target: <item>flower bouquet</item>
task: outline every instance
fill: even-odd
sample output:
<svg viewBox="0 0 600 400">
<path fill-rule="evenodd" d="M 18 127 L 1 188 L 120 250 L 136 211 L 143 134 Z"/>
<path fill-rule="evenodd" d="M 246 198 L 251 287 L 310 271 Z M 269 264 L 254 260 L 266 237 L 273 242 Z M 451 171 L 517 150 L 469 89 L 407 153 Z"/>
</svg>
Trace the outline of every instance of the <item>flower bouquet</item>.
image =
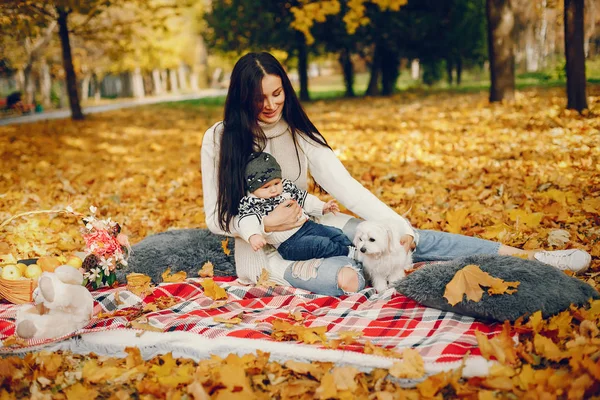
<svg viewBox="0 0 600 400">
<path fill-rule="evenodd" d="M 84 284 L 96 289 L 105 285 L 112 286 L 116 281 L 116 270 L 127 266 L 127 259 L 131 250 L 128 238 L 125 234 L 121 233 L 121 227 L 117 222 L 112 221 L 110 217 L 106 219 L 99 219 L 95 217 L 96 207 L 92 206 L 90 208 L 91 215 L 83 218 L 85 225 L 82 234 L 86 246 L 85 251 L 87 254 L 83 261 L 82 267 L 84 270 Z"/>
</svg>

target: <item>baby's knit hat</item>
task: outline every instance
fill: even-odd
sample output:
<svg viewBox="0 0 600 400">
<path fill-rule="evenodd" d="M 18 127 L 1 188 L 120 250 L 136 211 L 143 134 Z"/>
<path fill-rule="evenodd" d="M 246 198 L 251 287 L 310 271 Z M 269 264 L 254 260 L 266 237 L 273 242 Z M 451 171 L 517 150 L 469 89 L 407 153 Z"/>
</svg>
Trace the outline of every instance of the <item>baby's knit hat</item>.
<svg viewBox="0 0 600 400">
<path fill-rule="evenodd" d="M 262 152 L 257 153 L 252 153 L 245 169 L 245 185 L 247 190 L 251 193 L 258 189 L 268 182 L 274 179 L 282 178 L 281 168 L 275 158 L 270 154 Z"/>
</svg>

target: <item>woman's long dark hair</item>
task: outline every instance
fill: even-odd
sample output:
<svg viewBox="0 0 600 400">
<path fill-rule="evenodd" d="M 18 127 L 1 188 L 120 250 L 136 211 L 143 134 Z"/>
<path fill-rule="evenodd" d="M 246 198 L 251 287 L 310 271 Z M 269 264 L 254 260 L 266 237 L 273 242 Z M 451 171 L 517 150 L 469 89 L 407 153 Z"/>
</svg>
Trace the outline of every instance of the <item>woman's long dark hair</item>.
<svg viewBox="0 0 600 400">
<path fill-rule="evenodd" d="M 297 145 L 297 135 L 301 135 L 321 145 L 329 147 L 328 143 L 307 116 L 299 101 L 284 69 L 277 59 L 267 52 L 247 54 L 240 58 L 233 68 L 224 111 L 224 129 L 220 145 L 218 173 L 218 195 L 217 206 L 220 227 L 225 231 L 229 231 L 229 226 L 234 216 L 237 215 L 239 202 L 245 194 L 244 175 L 246 164 L 252 152 L 264 149 L 267 139 L 258 123 L 258 116 L 263 106 L 262 79 L 268 75 L 275 75 L 281 78 L 285 99 L 282 116 L 289 125 L 295 143 L 298 162 L 300 161 Z"/>
</svg>

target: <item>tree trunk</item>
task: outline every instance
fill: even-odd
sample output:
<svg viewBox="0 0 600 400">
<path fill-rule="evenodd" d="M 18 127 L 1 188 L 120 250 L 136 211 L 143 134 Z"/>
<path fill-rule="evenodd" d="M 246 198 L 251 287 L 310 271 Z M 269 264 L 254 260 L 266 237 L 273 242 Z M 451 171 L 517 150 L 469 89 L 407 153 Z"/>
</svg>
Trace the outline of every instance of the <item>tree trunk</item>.
<svg viewBox="0 0 600 400">
<path fill-rule="evenodd" d="M 457 86 L 460 86 L 462 81 L 462 57 L 458 56 L 456 60 L 456 82 Z"/>
<path fill-rule="evenodd" d="M 539 52 L 535 47 L 536 45 L 534 29 L 532 24 L 529 24 L 526 33 L 525 50 L 526 72 L 534 72 L 538 71 L 539 67 L 538 58 Z"/>
<path fill-rule="evenodd" d="M 179 88 L 180 86 L 181 90 L 185 91 L 188 89 L 187 80 L 187 70 L 184 64 L 182 63 L 181 62 L 177 70 L 178 76 Z"/>
<path fill-rule="evenodd" d="M 370 68 L 370 76 L 368 86 L 365 94 L 368 96 L 377 96 L 380 94 L 379 87 L 379 81 L 381 66 L 381 61 L 380 50 L 379 45 L 376 44 L 375 47 L 372 62 Z"/>
<path fill-rule="evenodd" d="M 511 0 L 486 0 L 486 9 L 488 24 L 488 44 L 490 67 L 491 82 L 490 95 L 490 102 L 495 102 L 505 100 L 513 101 L 514 97 L 515 83 L 515 64 L 513 48 L 514 46 L 513 39 L 514 17 L 511 4 Z"/>
<path fill-rule="evenodd" d="M 381 69 L 382 95 L 387 96 L 393 95 L 399 74 L 400 56 L 390 51 L 386 51 L 387 56 L 385 59 L 381 59 Z"/>
<path fill-rule="evenodd" d="M 153 69 L 152 72 L 153 89 L 154 95 L 158 96 L 163 94 L 164 93 L 163 82 L 161 78 L 161 74 L 159 70 L 157 69 Z"/>
<path fill-rule="evenodd" d="M 71 118 L 74 120 L 83 120 L 84 118 L 81 108 L 77 86 L 77 79 L 73 64 L 68 27 L 68 17 L 69 13 L 62 7 L 55 7 L 58 14 L 59 35 L 61 43 L 63 63 L 63 67 L 65 72 L 67 90 L 71 112 Z"/>
<path fill-rule="evenodd" d="M 136 67 L 131 77 L 132 81 L 132 93 L 134 98 L 140 99 L 145 97 L 145 94 L 143 78 L 140 67 Z"/>
<path fill-rule="evenodd" d="M 447 57 L 446 60 L 446 70 L 448 86 L 449 85 L 451 86 L 453 82 L 453 65 L 452 61 L 450 57 Z"/>
<path fill-rule="evenodd" d="M 420 63 L 418 59 L 413 59 L 411 62 L 411 79 L 415 80 L 419 80 L 420 78 Z"/>
<path fill-rule="evenodd" d="M 192 68 L 192 79 L 194 80 L 194 84 L 191 84 L 192 90 L 197 91 L 200 89 L 208 88 L 210 83 L 210 77 L 208 71 L 208 53 L 204 39 L 200 34 L 196 38 L 196 55 L 194 60 L 194 64 Z"/>
<path fill-rule="evenodd" d="M 309 101 L 310 99 L 308 87 L 308 49 L 304 41 L 304 37 L 302 35 L 302 41 L 298 48 L 298 71 L 300 87 L 300 101 Z"/>
<path fill-rule="evenodd" d="M 30 61 L 23 70 L 24 78 L 24 93 L 23 102 L 26 104 L 32 104 L 34 99 L 35 87 L 33 76 L 33 65 Z"/>
<path fill-rule="evenodd" d="M 90 84 L 91 78 L 91 74 L 87 73 L 89 74 L 84 75 L 81 85 L 81 101 L 83 102 L 88 100 L 89 94 Z"/>
<path fill-rule="evenodd" d="M 339 61 L 341 65 L 343 73 L 345 88 L 345 97 L 355 97 L 353 86 L 354 82 L 354 71 L 353 64 L 351 58 L 350 53 L 347 49 L 343 49 L 339 55 Z"/>
<path fill-rule="evenodd" d="M 170 87 L 170 92 L 175 94 L 179 92 L 178 82 L 177 77 L 176 70 L 172 69 L 168 70 L 168 71 Z"/>
<path fill-rule="evenodd" d="M 584 0 L 565 0 L 564 5 L 565 45 L 567 86 L 567 109 L 574 109 L 580 112 L 587 108 L 586 85 L 585 57 L 584 52 L 584 34 L 583 29 L 584 15 Z"/>
<path fill-rule="evenodd" d="M 52 84 L 49 67 L 45 58 L 42 58 L 40 66 L 40 84 L 41 102 L 44 107 L 47 108 L 51 106 L 51 88 Z"/>
</svg>

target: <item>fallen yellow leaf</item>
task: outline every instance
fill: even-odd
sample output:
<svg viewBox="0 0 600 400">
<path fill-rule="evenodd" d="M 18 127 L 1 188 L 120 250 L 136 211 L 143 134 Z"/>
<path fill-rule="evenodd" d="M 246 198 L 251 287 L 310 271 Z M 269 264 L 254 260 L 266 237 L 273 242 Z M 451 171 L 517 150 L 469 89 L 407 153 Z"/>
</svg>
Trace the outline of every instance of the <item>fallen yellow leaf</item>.
<svg viewBox="0 0 600 400">
<path fill-rule="evenodd" d="M 209 261 L 208 260 L 201 268 L 198 273 L 198 275 L 202 278 L 206 278 L 213 277 L 214 275 L 214 268 L 213 264 Z"/>
<path fill-rule="evenodd" d="M 176 283 L 183 282 L 187 279 L 187 275 L 185 271 L 180 271 L 174 274 L 170 273 L 171 269 L 169 266 L 161 275 L 163 282 Z"/>
<path fill-rule="evenodd" d="M 226 291 L 217 284 L 212 278 L 208 278 L 201 281 L 200 283 L 204 290 L 204 295 L 213 299 L 214 300 L 227 299 L 227 295 Z"/>
<path fill-rule="evenodd" d="M 466 294 L 468 300 L 477 302 L 481 300 L 483 293 L 482 286 L 489 287 L 488 293 L 491 295 L 496 294 L 513 294 L 520 282 L 506 282 L 498 278 L 492 277 L 488 273 L 484 272 L 476 265 L 471 264 L 464 267 L 458 271 L 450 282 L 446 286 L 444 296 L 448 301 L 450 305 L 454 305 L 462 301 L 464 295 Z"/>
</svg>

